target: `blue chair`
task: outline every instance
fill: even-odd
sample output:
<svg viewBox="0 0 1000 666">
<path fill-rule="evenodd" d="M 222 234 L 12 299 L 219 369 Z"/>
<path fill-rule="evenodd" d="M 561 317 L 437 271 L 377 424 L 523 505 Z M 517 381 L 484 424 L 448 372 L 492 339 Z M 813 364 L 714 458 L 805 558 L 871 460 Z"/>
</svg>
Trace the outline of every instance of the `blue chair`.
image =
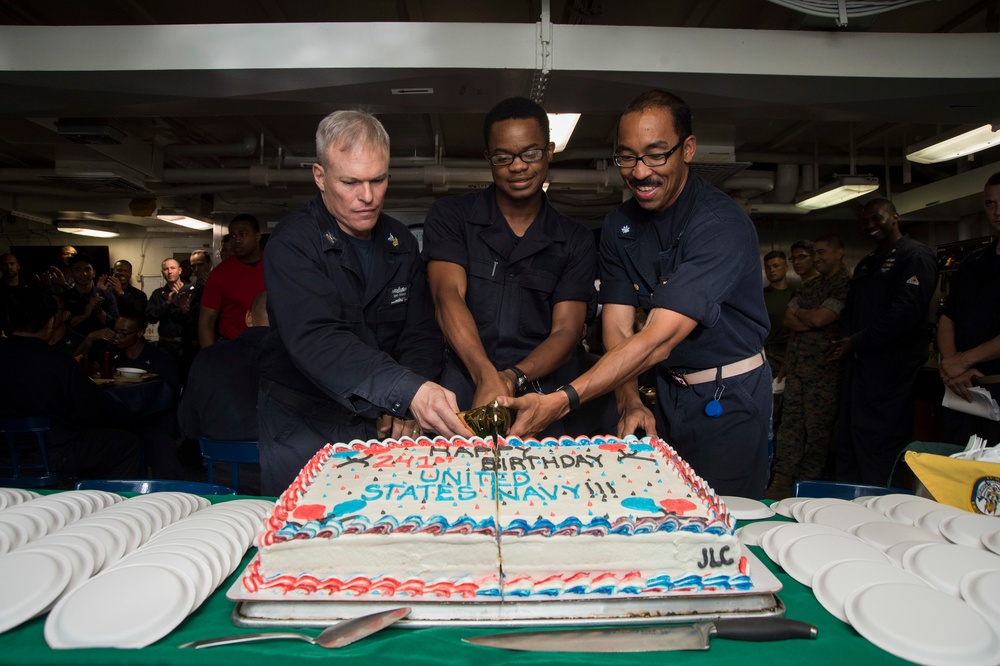
<svg viewBox="0 0 1000 666">
<path fill-rule="evenodd" d="M 250 440 L 222 440 L 203 437 L 199 440 L 201 455 L 206 463 L 208 483 L 213 483 L 213 463 L 228 463 L 231 476 L 231 485 L 239 491 L 240 486 L 239 479 L 239 464 L 259 464 L 259 452 L 257 442 Z"/>
<path fill-rule="evenodd" d="M 858 497 L 892 494 L 912 494 L 912 491 L 902 488 L 825 481 L 805 480 L 794 482 L 794 497 L 825 497 L 852 500 Z"/>
<path fill-rule="evenodd" d="M 51 427 L 50 417 L 34 416 L 32 417 L 10 417 L 0 418 L 0 431 L 5 437 L 10 464 L 0 463 L 0 487 L 40 488 L 57 485 L 67 478 L 66 474 L 52 471 L 49 462 L 45 434 Z M 17 435 L 32 435 L 37 446 L 37 455 L 27 455 L 30 451 L 23 446 L 23 441 L 29 437 L 18 438 Z M 35 462 L 25 462 L 26 457 Z M 22 440 L 20 447 L 18 439 Z"/>
<path fill-rule="evenodd" d="M 236 495 L 235 491 L 231 487 L 213 484 L 179 480 L 147 479 L 128 479 L 124 480 L 85 480 L 77 482 L 75 490 L 102 490 L 110 492 L 130 492 L 140 494 L 145 494 L 157 492 L 184 492 L 199 495 Z"/>
</svg>

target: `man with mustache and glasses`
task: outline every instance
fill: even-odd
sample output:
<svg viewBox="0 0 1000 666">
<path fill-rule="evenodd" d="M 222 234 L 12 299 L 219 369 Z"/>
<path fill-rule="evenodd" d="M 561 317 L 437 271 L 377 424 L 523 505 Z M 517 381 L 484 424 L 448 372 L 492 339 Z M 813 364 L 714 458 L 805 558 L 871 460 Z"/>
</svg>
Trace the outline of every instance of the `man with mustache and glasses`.
<svg viewBox="0 0 1000 666">
<path fill-rule="evenodd" d="M 601 294 L 604 340 L 608 351 L 593 368 L 551 395 L 500 399 L 501 404 L 519 410 L 511 434 L 518 436 L 539 432 L 549 422 L 614 388 L 620 414 L 619 437 L 640 430 L 661 435 L 719 494 L 758 498 L 763 495 L 768 476 L 768 428 L 772 404 L 770 368 L 764 360 L 763 345 L 769 326 L 763 295 L 758 238 L 751 219 L 726 195 L 688 170 L 697 150 L 688 106 L 677 96 L 655 89 L 633 99 L 620 118 L 614 159 L 633 197 L 606 217 L 600 242 Z M 655 368 L 657 395 L 655 415 L 641 403 L 635 376 L 649 368 Z M 634 313 L 638 307 L 650 310 L 645 326 L 633 335 Z"/>
</svg>

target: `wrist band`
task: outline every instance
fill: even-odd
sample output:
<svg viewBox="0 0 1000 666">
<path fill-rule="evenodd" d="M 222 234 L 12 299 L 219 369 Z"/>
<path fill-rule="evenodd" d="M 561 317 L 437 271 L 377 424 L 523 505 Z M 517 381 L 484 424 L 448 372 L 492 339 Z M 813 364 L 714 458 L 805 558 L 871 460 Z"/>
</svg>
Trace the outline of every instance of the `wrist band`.
<svg viewBox="0 0 1000 666">
<path fill-rule="evenodd" d="M 567 384 L 557 389 L 564 392 L 567 396 L 569 400 L 569 406 L 571 411 L 579 409 L 581 405 L 579 394 L 571 384 Z"/>
</svg>

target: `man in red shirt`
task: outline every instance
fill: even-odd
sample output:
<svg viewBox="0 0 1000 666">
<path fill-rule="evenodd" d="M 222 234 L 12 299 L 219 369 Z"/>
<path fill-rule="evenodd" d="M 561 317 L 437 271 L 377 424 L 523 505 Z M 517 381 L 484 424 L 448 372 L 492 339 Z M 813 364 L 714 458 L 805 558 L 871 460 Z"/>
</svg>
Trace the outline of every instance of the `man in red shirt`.
<svg viewBox="0 0 1000 666">
<path fill-rule="evenodd" d="M 259 222 L 251 215 L 238 215 L 230 222 L 229 231 L 234 253 L 210 273 L 202 297 L 198 325 L 199 345 L 204 348 L 216 342 L 216 326 L 218 322 L 219 338 L 234 339 L 246 329 L 245 314 L 251 307 L 256 295 L 265 290 Z"/>
</svg>

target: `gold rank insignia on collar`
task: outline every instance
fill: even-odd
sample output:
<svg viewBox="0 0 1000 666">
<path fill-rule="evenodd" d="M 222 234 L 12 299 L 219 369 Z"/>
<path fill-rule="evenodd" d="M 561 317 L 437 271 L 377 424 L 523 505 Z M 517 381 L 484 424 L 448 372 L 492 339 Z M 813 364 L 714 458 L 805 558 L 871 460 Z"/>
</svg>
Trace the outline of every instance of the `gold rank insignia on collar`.
<svg viewBox="0 0 1000 666">
<path fill-rule="evenodd" d="M 394 247 L 398 247 L 399 245 L 399 240 L 391 233 L 390 233 L 387 239 L 392 245 Z"/>
<path fill-rule="evenodd" d="M 324 233 L 324 237 L 332 246 L 337 247 L 337 240 L 329 230 Z"/>
</svg>

